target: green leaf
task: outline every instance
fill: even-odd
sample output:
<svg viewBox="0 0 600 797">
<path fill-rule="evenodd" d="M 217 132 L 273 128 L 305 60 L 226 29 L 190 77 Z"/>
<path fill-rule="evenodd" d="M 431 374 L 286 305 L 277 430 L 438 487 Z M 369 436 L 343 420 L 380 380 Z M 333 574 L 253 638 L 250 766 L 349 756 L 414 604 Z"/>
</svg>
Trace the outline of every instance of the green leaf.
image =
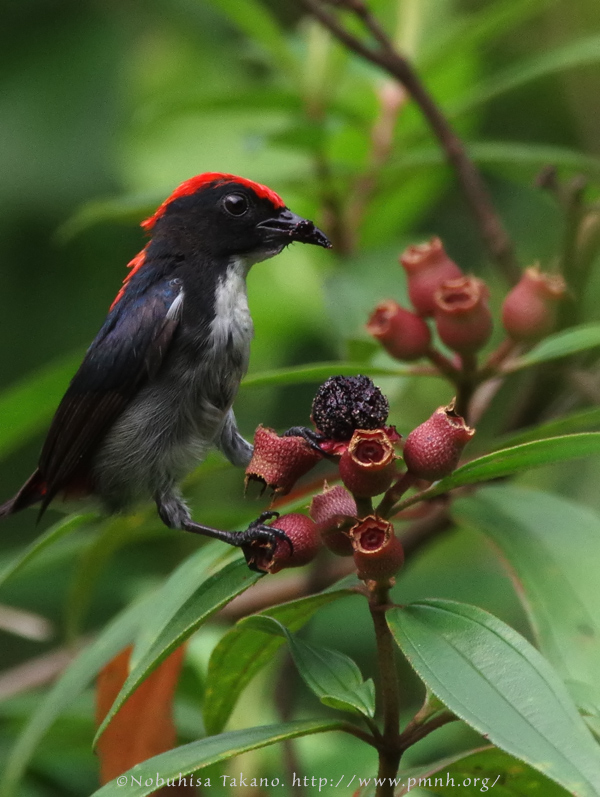
<svg viewBox="0 0 600 797">
<path fill-rule="evenodd" d="M 538 169 L 549 164 L 583 172 L 585 174 L 596 177 L 600 175 L 600 159 L 569 148 L 535 143 L 504 141 L 473 142 L 466 145 L 470 156 L 481 165 L 490 164 L 507 165 L 518 168 L 522 166 Z"/>
<path fill-rule="evenodd" d="M 247 85 L 243 91 L 233 86 L 225 93 L 206 94 L 206 87 L 189 86 L 185 95 L 162 97 L 147 112 L 146 120 L 154 122 L 170 120 L 179 115 L 187 115 L 193 113 L 209 113 L 214 111 L 229 110 L 237 111 L 246 110 L 260 113 L 262 111 L 288 111 L 292 113 L 301 113 L 304 106 L 302 97 L 296 92 L 282 88 L 276 88 L 272 83 L 266 88 L 259 87 Z M 343 114 L 344 108 L 338 104 L 335 109 Z"/>
<path fill-rule="evenodd" d="M 488 613 L 476 607 L 452 601 L 429 600 L 388 611 L 388 622 L 397 643 L 428 687 L 448 708 L 504 751 L 526 762 L 579 797 L 594 797 L 600 791 L 600 751 L 557 674 L 536 649 L 515 631 Z"/>
<path fill-rule="evenodd" d="M 92 643 L 83 649 L 41 701 L 18 738 L 5 761 L 0 782 L 0 797 L 13 797 L 18 793 L 17 788 L 27 765 L 39 742 L 53 723 L 68 705 L 79 695 L 105 664 L 109 661 L 132 641 L 142 618 L 148 610 L 148 598 L 128 607 L 109 623 Z"/>
<path fill-rule="evenodd" d="M 585 715 L 584 718 L 588 726 L 598 741 L 600 741 L 600 720 L 597 716 L 593 716 Z"/>
<path fill-rule="evenodd" d="M 544 362 L 564 357 L 569 355 L 600 346 L 600 324 L 588 324 L 568 329 L 550 336 L 546 338 L 525 355 L 508 362 L 503 370 L 507 372 L 514 372 Z"/>
<path fill-rule="evenodd" d="M 199 585 L 193 594 L 179 606 L 173 615 L 169 617 L 152 643 L 147 646 L 136 667 L 131 672 L 100 727 L 94 741 L 95 745 L 114 715 L 133 692 L 158 666 L 164 659 L 188 638 L 204 622 L 227 603 L 261 578 L 261 574 L 251 572 L 244 560 L 238 559 L 224 567 Z"/>
<path fill-rule="evenodd" d="M 419 56 L 419 66 L 425 61 L 428 66 L 450 55 L 475 47 L 488 47 L 490 42 L 497 39 L 532 17 L 538 15 L 555 0 L 528 0 L 527 4 L 519 0 L 500 0 L 496 2 L 489 2 L 478 8 L 469 9 L 469 13 L 459 17 L 456 13 L 450 16 L 443 28 L 437 36 L 433 36 L 430 43 L 424 41 L 421 46 L 425 51 L 424 59 Z"/>
<path fill-rule="evenodd" d="M 403 508 L 445 493 L 455 488 L 503 477 L 536 467 L 555 464 L 577 458 L 600 453 L 600 432 L 590 432 L 588 433 L 569 435 L 536 441 L 496 451 L 473 460 L 460 467 L 449 476 L 441 480 L 425 491 L 401 502 Z"/>
<path fill-rule="evenodd" d="M 600 516 L 589 509 L 561 497 L 538 491 L 503 485 L 485 488 L 473 496 L 455 501 L 452 513 L 460 523 L 479 529 L 493 540 L 510 566 L 510 572 L 517 582 L 517 591 L 523 602 L 540 648 L 566 682 L 576 702 L 583 707 L 580 684 L 587 684 L 595 695 L 596 705 L 600 705 L 600 693 L 597 686 L 600 669 L 600 591 L 598 587 L 598 563 L 600 559 Z"/>
<path fill-rule="evenodd" d="M 111 557 L 120 549 L 137 541 L 162 533 L 162 529 L 148 522 L 146 514 L 143 510 L 133 514 L 113 516 L 102 525 L 100 533 L 94 536 L 78 558 L 71 574 L 64 615 L 65 634 L 68 641 L 75 641 L 83 631 L 86 616 L 99 581 Z"/>
<path fill-rule="evenodd" d="M 252 41 L 260 43 L 271 56 L 278 68 L 283 69 L 294 75 L 296 71 L 296 61 L 287 44 L 287 39 L 283 32 L 280 28 L 275 16 L 261 3 L 254 0 L 211 0 L 212 4 L 218 7 Z"/>
<path fill-rule="evenodd" d="M 317 363 L 305 366 L 278 369 L 250 375 L 245 378 L 242 383 L 242 387 L 261 387 L 279 385 L 300 384 L 310 382 L 321 382 L 333 375 L 350 376 L 358 374 L 363 374 L 373 376 L 404 376 L 411 373 L 411 367 L 400 364 L 392 368 L 388 368 L 359 363 L 330 362 L 332 363 Z"/>
<path fill-rule="evenodd" d="M 554 464 L 576 458 L 600 453 L 600 432 L 592 432 L 563 436 L 536 441 L 497 451 L 467 463 L 445 479 L 439 482 L 436 486 L 444 491 L 443 484 L 447 486 L 451 483 L 453 487 L 501 477 L 540 466 Z"/>
<path fill-rule="evenodd" d="M 141 195 L 129 195 L 91 201 L 84 204 L 79 208 L 55 231 L 54 238 L 58 244 L 64 245 L 89 228 L 101 223 L 116 222 L 123 224 L 139 224 L 141 220 L 151 215 L 165 197 L 159 194 L 150 193 Z"/>
<path fill-rule="evenodd" d="M 585 431 L 600 429 L 600 408 L 593 408 L 575 412 L 521 431 L 504 436 L 497 443 L 497 448 L 504 448 L 522 444 L 527 442 Z"/>
<path fill-rule="evenodd" d="M 457 789 L 460 785 L 460 794 L 466 797 L 474 797 L 499 786 L 502 797 L 525 797 L 536 794 L 546 797 L 565 797 L 570 793 L 534 769 L 501 750 L 491 747 L 485 747 L 435 762 L 427 766 L 401 773 L 403 782 L 411 786 L 411 790 L 419 784 L 426 787 L 435 789 L 435 794 L 455 797 Z"/>
<path fill-rule="evenodd" d="M 203 582 L 220 571 L 226 561 L 237 555 L 236 550 L 225 546 L 219 541 L 214 540 L 205 544 L 185 560 L 175 569 L 156 593 L 152 605 L 142 623 L 130 658 L 129 671 L 135 670 L 158 640 L 163 630 L 177 615 L 181 608 L 194 594 L 198 588 L 198 584 Z"/>
<path fill-rule="evenodd" d="M 224 635 L 211 654 L 205 685 L 204 720 L 207 733 L 217 733 L 222 730 L 229 718 L 241 693 L 257 673 L 273 660 L 273 656 L 282 643 L 283 639 L 252 629 L 250 618 L 244 618 Z M 270 608 L 259 614 L 275 618 L 293 631 L 300 629 L 314 614 L 319 608 L 348 595 L 354 594 L 358 581 L 354 575 L 321 593 Z"/>
<path fill-rule="evenodd" d="M 375 712 L 375 688 L 372 679 L 364 681 L 360 670 L 354 661 L 340 652 L 308 644 L 293 634 L 281 623 L 272 617 L 257 615 L 247 618 L 247 626 L 258 630 L 283 636 L 287 641 L 295 664 L 304 682 L 325 705 L 342 710 L 363 714 L 373 719 Z"/>
<path fill-rule="evenodd" d="M 51 545 L 87 524 L 97 520 L 97 515 L 89 514 L 72 515 L 54 524 L 16 556 L 14 560 L 0 573 L 0 587 L 10 578 L 16 574 L 40 553 Z"/>
<path fill-rule="evenodd" d="M 345 341 L 346 352 L 348 359 L 356 363 L 366 364 L 367 368 L 369 363 L 373 357 L 381 353 L 381 347 L 379 343 L 373 339 L 361 338 L 352 338 Z"/>
<path fill-rule="evenodd" d="M 105 523 L 101 532 L 82 553 L 73 571 L 65 613 L 65 626 L 67 639 L 75 639 L 80 633 L 95 590 L 110 560 L 123 548 L 153 538 L 164 538 L 164 528 L 153 508 L 139 510 L 134 514 L 115 516 Z M 187 572 L 185 579 L 174 576 L 185 564 L 179 566 L 169 578 L 169 602 L 163 594 L 156 602 L 161 607 L 149 613 L 149 622 L 157 622 L 162 613 L 181 593 L 177 588 L 184 589 L 187 584 L 190 594 L 204 578 L 206 572 L 201 564 L 210 551 L 223 557 L 229 553 L 234 553 L 234 549 L 213 542 L 200 547 L 190 559 L 197 562 L 196 578 L 192 586 Z M 198 481 L 222 463 L 216 463 L 212 457 L 208 462 L 204 462 L 186 482 Z M 135 657 L 132 653 L 129 666 L 132 667 Z"/>
<path fill-rule="evenodd" d="M 536 170 L 548 164 L 563 167 L 593 176 L 600 176 L 600 159 L 565 147 L 507 141 L 471 142 L 466 141 L 465 145 L 468 153 L 472 160 L 481 165 L 494 165 L 516 167 L 529 167 Z M 393 161 L 393 165 L 387 168 L 383 181 L 385 185 L 394 185 L 403 174 L 419 169 L 445 164 L 445 157 L 438 147 L 413 147 L 400 158 Z"/>
<path fill-rule="evenodd" d="M 495 97 L 518 88 L 534 80 L 572 68 L 600 62 L 600 35 L 594 35 L 574 41 L 570 41 L 566 44 L 548 52 L 543 50 L 530 58 L 515 64 L 476 87 L 458 103 L 454 104 L 450 111 L 452 116 L 462 113 L 486 102 Z"/>
<path fill-rule="evenodd" d="M 81 362 L 81 353 L 70 353 L 35 372 L 23 380 L 5 390 L 0 397 L 0 416 L 2 420 L 0 427 L 0 457 L 5 457 L 43 430 L 51 419 L 71 377 Z"/>
<path fill-rule="evenodd" d="M 248 751 L 257 749 L 289 739 L 337 730 L 344 730 L 344 723 L 313 720 L 303 720 L 228 732 L 180 746 L 138 764 L 120 777 L 111 781 L 93 793 L 92 797 L 123 797 L 124 792 L 129 797 L 143 797 L 155 793 L 158 786 L 166 786 L 167 779 L 174 779 L 178 783 L 180 774 L 186 776 L 217 762 L 229 759 Z M 158 774 L 165 780 L 164 784 L 156 780 Z M 194 785 L 200 784 L 194 779 Z"/>
</svg>

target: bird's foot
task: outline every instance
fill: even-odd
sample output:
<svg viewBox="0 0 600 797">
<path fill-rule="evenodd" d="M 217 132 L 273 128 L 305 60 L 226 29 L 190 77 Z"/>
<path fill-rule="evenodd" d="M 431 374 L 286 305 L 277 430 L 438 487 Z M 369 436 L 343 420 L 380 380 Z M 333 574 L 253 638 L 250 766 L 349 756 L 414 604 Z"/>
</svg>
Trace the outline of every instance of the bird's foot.
<svg viewBox="0 0 600 797">
<path fill-rule="evenodd" d="M 270 563 L 279 540 L 285 542 L 293 554 L 293 544 L 285 532 L 266 524 L 266 521 L 279 517 L 279 512 L 264 512 L 243 531 L 239 532 L 224 531 L 205 526 L 187 518 L 182 524 L 182 528 L 186 531 L 199 534 L 213 538 L 242 549 L 249 567 L 257 572 L 265 572 L 265 564 Z M 259 561 L 262 567 L 257 566 Z"/>
<path fill-rule="evenodd" d="M 288 545 L 292 555 L 295 547 L 285 532 L 272 526 L 266 525 L 265 521 L 280 517 L 278 512 L 267 511 L 262 513 L 256 520 L 251 523 L 245 531 L 237 534 L 240 539 L 240 544 L 249 568 L 257 572 L 264 572 L 272 561 L 279 539 Z"/>
<path fill-rule="evenodd" d="M 305 440 L 312 449 L 325 456 L 328 455 L 321 448 L 320 443 L 327 439 L 322 433 L 321 433 L 304 426 L 294 426 L 283 433 L 282 437 L 300 437 Z"/>
</svg>

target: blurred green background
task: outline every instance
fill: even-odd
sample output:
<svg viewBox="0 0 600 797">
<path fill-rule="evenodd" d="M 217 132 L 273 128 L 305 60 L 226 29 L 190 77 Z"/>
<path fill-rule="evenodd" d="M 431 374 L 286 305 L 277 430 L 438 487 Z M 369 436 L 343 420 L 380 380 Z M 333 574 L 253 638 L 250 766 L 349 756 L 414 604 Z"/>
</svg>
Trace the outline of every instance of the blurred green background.
<svg viewBox="0 0 600 797">
<path fill-rule="evenodd" d="M 363 324 L 376 301 L 405 294 L 396 255 L 407 245 L 438 234 L 461 267 L 489 279 L 497 307 L 506 287 L 487 260 L 462 194 L 420 114 L 411 102 L 402 102 L 384 159 L 374 161 L 372 139 L 387 81 L 377 70 L 347 54 L 292 0 L 127 0 L 4 0 L 0 30 L 0 305 L 0 390 L 11 413 L 0 419 L 0 498 L 11 496 L 33 469 L 46 423 L 80 356 L 98 329 L 133 256 L 145 243 L 139 224 L 183 179 L 204 171 L 232 172 L 269 184 L 297 212 L 316 220 L 338 243 L 332 253 L 297 245 L 251 271 L 248 290 L 256 328 L 250 373 L 305 363 L 371 356 Z M 600 6 L 596 0 L 373 0 L 371 5 L 462 134 L 483 171 L 524 266 L 538 259 L 548 269 L 561 245 L 564 218 L 554 198 L 534 185 L 542 166 L 556 163 L 561 175 L 587 174 L 593 199 L 600 179 Z M 87 529 L 64 541 L 1 590 L 0 602 L 44 615 L 54 630 L 46 640 L 29 640 L 0 630 L 0 667 L 10 668 L 95 628 L 148 586 L 159 582 L 198 542 L 162 528 L 151 514 L 139 514 L 117 528 Z M 463 530 L 436 544 L 408 568 L 400 588 L 403 599 L 429 595 L 455 597 L 488 608 L 527 634 L 525 621 L 509 582 L 481 537 Z M 94 790 L 96 763 L 88 748 L 93 733 L 88 696 L 48 736 L 32 766 L 23 795 L 82 795 Z M 189 495 L 196 516 L 207 522 L 234 527 L 256 515 L 267 502 L 241 501 L 243 476 L 216 458 L 192 477 Z M 242 389 L 235 411 L 246 437 L 261 422 L 280 429 L 307 422 L 315 384 Z M 343 648 L 371 673 L 371 639 L 363 610 L 350 601 L 323 612 L 310 628 L 310 636 Z M 451 396 L 439 380 L 384 380 L 380 383 L 393 402 L 392 420 L 404 434 Z M 598 468 L 589 464 L 536 472 L 521 482 L 555 489 L 599 509 Z M 180 705 L 183 738 L 197 736 L 199 682 L 213 628 L 203 633 L 184 680 Z M 300 755 L 316 771 L 337 772 L 340 756 L 373 763 L 358 743 L 328 739 L 302 741 Z M 2 524 L 0 565 L 60 515 L 51 511 L 38 527 L 31 511 Z M 10 746 L 36 695 L 22 694 L 0 701 L 0 756 Z M 265 720 L 262 696 L 270 689 L 268 674 L 247 696 L 236 716 L 236 727 Z M 442 753 L 461 745 L 467 731 L 450 727 L 434 738 Z M 583 321 L 600 319 L 598 278 L 584 297 Z M 506 402 L 501 395 L 482 439 L 502 429 Z M 46 375 L 27 400 L 17 391 L 40 368 Z M 278 771 L 278 753 L 269 751 L 256 766 Z M 408 701 L 414 701 L 414 678 L 406 672 Z M 308 696 L 300 711 L 320 711 Z M 516 376 L 509 388 L 513 393 L 523 384 Z"/>
</svg>

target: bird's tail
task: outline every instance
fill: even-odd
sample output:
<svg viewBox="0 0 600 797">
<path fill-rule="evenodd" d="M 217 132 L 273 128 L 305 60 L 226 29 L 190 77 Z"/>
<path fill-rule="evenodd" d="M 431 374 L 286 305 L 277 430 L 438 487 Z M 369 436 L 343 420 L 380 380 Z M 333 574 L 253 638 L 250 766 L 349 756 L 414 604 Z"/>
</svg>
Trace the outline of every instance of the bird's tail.
<svg viewBox="0 0 600 797">
<path fill-rule="evenodd" d="M 44 480 L 39 470 L 36 470 L 15 496 L 4 503 L 0 506 L 0 519 L 1 519 L 42 501 L 46 493 L 46 488 Z"/>
</svg>

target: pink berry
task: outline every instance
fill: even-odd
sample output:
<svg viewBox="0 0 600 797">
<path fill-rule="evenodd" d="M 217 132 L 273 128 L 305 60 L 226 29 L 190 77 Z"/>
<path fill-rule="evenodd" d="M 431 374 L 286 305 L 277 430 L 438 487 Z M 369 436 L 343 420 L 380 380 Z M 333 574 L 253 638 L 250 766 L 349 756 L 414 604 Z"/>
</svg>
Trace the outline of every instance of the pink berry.
<svg viewBox="0 0 600 797">
<path fill-rule="evenodd" d="M 475 429 L 468 427 L 463 418 L 454 412 L 453 403 L 447 407 L 439 407 L 429 419 L 415 429 L 407 436 L 403 456 L 408 471 L 418 478 L 430 481 L 436 481 L 450 474 L 457 467 L 463 448 L 475 433 Z"/>
</svg>

